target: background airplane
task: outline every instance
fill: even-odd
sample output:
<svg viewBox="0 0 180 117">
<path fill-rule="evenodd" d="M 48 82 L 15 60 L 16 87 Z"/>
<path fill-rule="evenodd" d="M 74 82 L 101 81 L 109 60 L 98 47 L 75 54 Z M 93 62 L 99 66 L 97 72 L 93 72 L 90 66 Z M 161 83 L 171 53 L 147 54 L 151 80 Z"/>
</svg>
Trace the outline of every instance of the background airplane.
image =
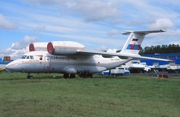
<svg viewBox="0 0 180 117">
<path fill-rule="evenodd" d="M 6 65 L 6 69 L 10 70 L 11 71 L 22 72 L 26 72 L 28 73 L 27 78 L 32 78 L 34 77 L 29 74 L 32 73 L 62 73 L 64 78 L 75 78 L 76 73 L 78 76 L 83 77 L 92 77 L 92 74 L 101 72 L 105 70 L 114 68 L 123 64 L 133 59 L 149 59 L 154 60 L 169 61 L 171 60 L 148 57 L 143 57 L 138 54 L 140 50 L 141 45 L 144 39 L 146 34 L 152 33 L 165 32 L 162 30 L 151 30 L 147 31 L 129 31 L 122 33 L 125 35 L 130 35 L 125 43 L 125 44 L 120 52 L 116 53 L 104 52 L 98 51 L 94 51 L 86 50 L 84 45 L 81 44 L 76 42 L 68 41 L 56 41 L 40 43 L 33 43 L 29 45 L 29 50 L 31 51 L 27 53 L 22 56 L 22 58 L 16 60 Z"/>
</svg>

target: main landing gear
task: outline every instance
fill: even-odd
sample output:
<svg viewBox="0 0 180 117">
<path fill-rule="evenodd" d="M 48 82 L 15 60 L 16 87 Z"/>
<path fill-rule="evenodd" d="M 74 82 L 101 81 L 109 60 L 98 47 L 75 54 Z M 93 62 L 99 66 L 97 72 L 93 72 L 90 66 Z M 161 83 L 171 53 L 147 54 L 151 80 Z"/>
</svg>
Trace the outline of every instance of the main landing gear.
<svg viewBox="0 0 180 117">
<path fill-rule="evenodd" d="M 35 78 L 31 75 L 30 74 L 29 72 L 27 75 L 27 79 L 33 79 Z"/>
<path fill-rule="evenodd" d="M 89 71 L 78 71 L 77 74 L 79 77 L 84 78 L 92 78 L 92 73 L 89 73 Z M 64 73 L 63 77 L 66 79 L 69 78 L 75 78 L 75 74 L 72 74 Z"/>
<path fill-rule="evenodd" d="M 80 71 L 76 73 L 80 76 L 78 77 L 85 78 L 89 78 L 87 77 L 92 78 L 92 74 L 90 73 L 88 72 L 90 71 L 84 71 L 86 70 L 82 71 Z"/>
<path fill-rule="evenodd" d="M 64 73 L 63 77 L 66 79 L 69 78 L 75 78 L 75 74 L 70 74 Z"/>
</svg>

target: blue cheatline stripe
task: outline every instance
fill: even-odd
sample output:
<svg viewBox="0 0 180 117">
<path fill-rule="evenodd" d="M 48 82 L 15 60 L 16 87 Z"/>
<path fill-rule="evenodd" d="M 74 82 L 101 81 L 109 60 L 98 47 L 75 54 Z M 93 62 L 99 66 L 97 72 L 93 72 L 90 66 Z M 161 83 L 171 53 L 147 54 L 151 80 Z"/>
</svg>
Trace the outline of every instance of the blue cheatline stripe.
<svg viewBox="0 0 180 117">
<path fill-rule="evenodd" d="M 140 45 L 130 44 L 129 44 L 126 49 L 133 50 L 140 50 Z"/>
</svg>

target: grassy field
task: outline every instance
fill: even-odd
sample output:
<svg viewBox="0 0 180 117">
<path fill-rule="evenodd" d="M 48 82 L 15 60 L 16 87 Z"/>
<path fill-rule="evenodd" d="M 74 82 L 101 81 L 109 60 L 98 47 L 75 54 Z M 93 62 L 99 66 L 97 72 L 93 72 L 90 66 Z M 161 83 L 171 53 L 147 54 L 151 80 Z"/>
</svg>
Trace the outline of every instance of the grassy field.
<svg viewBox="0 0 180 117">
<path fill-rule="evenodd" d="M 117 117 L 180 117 L 180 78 L 159 79 L 155 77 L 139 76 L 138 75 L 132 76 L 110 77 L 106 77 L 99 75 L 95 75 L 94 78 L 87 78 L 63 79 L 61 75 L 57 74 L 32 74 L 36 79 L 26 79 L 26 74 L 22 73 L 5 73 L 1 72 L 0 75 L 0 116 L 5 117 L 48 117 L 108 117 L 110 116 Z"/>
</svg>

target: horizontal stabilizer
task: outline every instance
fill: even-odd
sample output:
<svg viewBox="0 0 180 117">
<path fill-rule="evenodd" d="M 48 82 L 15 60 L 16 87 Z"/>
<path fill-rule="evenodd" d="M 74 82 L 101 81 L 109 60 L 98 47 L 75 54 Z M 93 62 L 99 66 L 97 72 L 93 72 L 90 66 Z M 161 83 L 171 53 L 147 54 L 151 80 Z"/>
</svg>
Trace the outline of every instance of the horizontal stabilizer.
<svg viewBox="0 0 180 117">
<path fill-rule="evenodd" d="M 121 34 L 126 35 L 130 35 L 128 34 L 133 33 L 146 34 L 144 35 L 151 33 L 155 33 L 164 32 L 166 32 L 162 29 L 158 30 L 153 30 L 139 31 L 126 31 Z"/>
</svg>

